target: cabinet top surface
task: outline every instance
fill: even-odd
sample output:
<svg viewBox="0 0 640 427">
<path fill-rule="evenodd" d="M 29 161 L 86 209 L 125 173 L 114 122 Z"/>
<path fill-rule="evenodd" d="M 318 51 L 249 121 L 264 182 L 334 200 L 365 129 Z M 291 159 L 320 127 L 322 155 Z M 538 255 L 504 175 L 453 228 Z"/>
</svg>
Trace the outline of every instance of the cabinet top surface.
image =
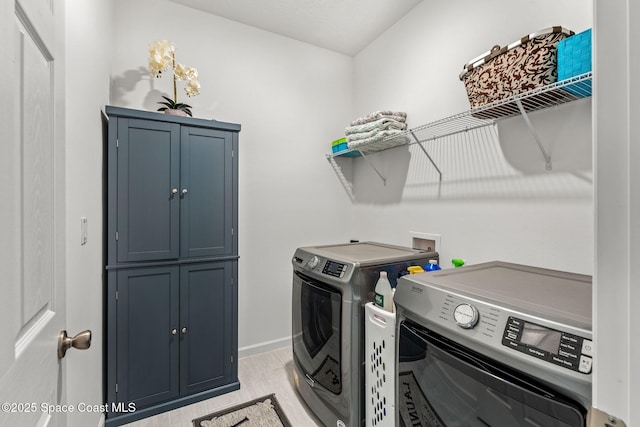
<svg viewBox="0 0 640 427">
<path fill-rule="evenodd" d="M 106 106 L 105 111 L 108 117 L 126 117 L 139 119 L 154 120 L 166 122 L 173 122 L 181 124 L 206 127 L 239 132 L 241 128 L 240 124 L 231 123 L 197 118 L 177 116 L 168 115 L 157 112 L 132 109 L 112 106 Z"/>
</svg>

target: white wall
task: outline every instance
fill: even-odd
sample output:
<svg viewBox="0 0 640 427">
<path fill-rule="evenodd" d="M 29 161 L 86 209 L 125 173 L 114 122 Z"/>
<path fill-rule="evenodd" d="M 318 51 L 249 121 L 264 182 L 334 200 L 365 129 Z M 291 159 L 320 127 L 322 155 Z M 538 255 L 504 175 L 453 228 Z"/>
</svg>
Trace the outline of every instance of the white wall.
<svg viewBox="0 0 640 427">
<path fill-rule="evenodd" d="M 101 110 L 108 100 L 109 90 L 109 72 L 111 68 L 113 44 L 113 1 L 87 2 L 80 0 L 67 0 L 66 5 L 66 148 L 67 274 L 67 328 L 70 336 L 88 328 L 93 331 L 91 348 L 85 351 L 70 350 L 65 358 L 67 369 L 67 401 L 74 406 L 80 403 L 99 405 L 104 403 L 103 388 L 103 286 L 102 277 L 104 270 L 103 252 L 102 155 L 103 140 Z M 76 412 L 68 414 L 68 426 L 75 427 L 98 425 L 102 415 L 98 413 Z M 80 217 L 88 217 L 88 239 L 85 245 L 80 244 Z"/>
<path fill-rule="evenodd" d="M 588 274 L 593 270 L 593 234 L 591 116 L 591 99 L 552 110 L 531 114 L 531 119 L 552 158 L 553 171 L 546 172 L 542 155 L 520 117 L 503 121 L 494 133 L 483 131 L 474 136 L 467 134 L 424 144 L 444 176 L 440 185 L 433 168 L 418 147 L 401 148 L 371 156 L 371 161 L 388 175 L 386 187 L 363 160 L 354 160 L 354 214 L 357 238 L 411 244 L 410 230 L 442 235 L 440 251 L 443 266 L 450 266 L 450 258 L 464 258 L 469 264 L 497 259 Z M 354 60 L 354 116 L 387 109 L 408 112 L 409 127 L 416 127 L 470 109 L 464 86 L 458 77 L 465 63 L 497 44 L 505 45 L 541 28 L 560 25 L 577 32 L 592 27 L 591 5 L 580 0 L 560 2 L 542 0 L 519 3 L 516 9 L 510 0 L 496 0 L 477 2 L 435 0 L 421 3 L 399 22 L 357 55 Z"/>
<path fill-rule="evenodd" d="M 171 81 L 151 78 L 147 71 L 148 45 L 155 40 L 167 39 L 176 43 L 176 60 L 198 69 L 202 90 L 199 96 L 187 99 L 182 93 L 179 99 L 192 105 L 195 117 L 239 123 L 243 126 L 239 138 L 239 343 L 241 355 L 254 351 L 253 346 L 271 343 L 278 346 L 289 343 L 291 331 L 291 258 L 296 247 L 309 244 L 332 243 L 349 240 L 349 199 L 324 157 L 330 149 L 330 142 L 340 137 L 352 111 L 352 58 L 243 25 L 163 0 L 116 1 L 115 46 L 111 104 L 118 106 L 155 111 L 161 95 L 172 90 Z"/>
</svg>

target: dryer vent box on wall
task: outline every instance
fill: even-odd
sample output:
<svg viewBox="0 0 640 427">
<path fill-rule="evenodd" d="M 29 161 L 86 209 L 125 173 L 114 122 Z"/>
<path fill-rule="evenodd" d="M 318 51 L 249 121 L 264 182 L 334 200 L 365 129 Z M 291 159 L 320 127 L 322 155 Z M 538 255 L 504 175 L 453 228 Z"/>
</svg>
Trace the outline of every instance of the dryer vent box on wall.
<svg viewBox="0 0 640 427">
<path fill-rule="evenodd" d="M 441 250 L 440 244 L 441 236 L 438 234 L 425 233 L 419 232 L 415 232 L 411 231 L 410 234 L 412 237 L 412 248 L 417 249 L 424 250 L 432 252 Z"/>
</svg>

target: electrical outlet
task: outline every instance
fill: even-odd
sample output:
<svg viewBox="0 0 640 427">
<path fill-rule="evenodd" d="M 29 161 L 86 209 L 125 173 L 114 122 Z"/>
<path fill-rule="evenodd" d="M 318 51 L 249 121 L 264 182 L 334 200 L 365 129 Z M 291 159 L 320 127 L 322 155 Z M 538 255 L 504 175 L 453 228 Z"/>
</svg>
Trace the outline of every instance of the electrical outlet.
<svg viewBox="0 0 640 427">
<path fill-rule="evenodd" d="M 441 250 L 441 235 L 437 234 L 409 231 L 412 238 L 412 248 L 434 252 Z"/>
</svg>

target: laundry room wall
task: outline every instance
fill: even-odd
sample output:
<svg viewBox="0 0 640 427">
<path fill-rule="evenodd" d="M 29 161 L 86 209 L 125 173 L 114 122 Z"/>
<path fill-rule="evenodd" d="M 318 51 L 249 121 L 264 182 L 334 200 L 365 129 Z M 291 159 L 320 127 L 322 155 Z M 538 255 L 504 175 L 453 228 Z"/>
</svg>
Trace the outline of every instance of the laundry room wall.
<svg viewBox="0 0 640 427">
<path fill-rule="evenodd" d="M 103 365 L 104 361 L 103 296 L 104 257 L 102 188 L 103 184 L 102 166 L 103 154 L 103 119 L 101 111 L 109 96 L 109 75 L 111 68 L 113 41 L 113 0 L 94 2 L 86 2 L 82 0 L 66 0 L 65 5 L 65 75 L 66 137 L 65 141 L 66 201 L 66 298 L 67 320 L 65 326 L 71 336 L 89 328 L 92 332 L 91 348 L 86 351 L 69 351 L 61 366 L 66 375 L 66 402 L 77 408 L 77 404 L 100 405 L 104 403 Z M 77 411 L 67 417 L 67 427 L 83 427 L 104 424 L 104 414 L 88 411 Z M 87 219 L 87 240 L 81 244 L 81 226 L 80 221 L 83 217 Z"/>
<path fill-rule="evenodd" d="M 506 120 L 492 133 L 424 144 L 444 174 L 441 184 L 426 157 L 415 145 L 370 156 L 374 164 L 388 177 L 385 186 L 363 159 L 338 159 L 346 176 L 338 176 L 325 159 L 331 141 L 339 137 L 350 119 L 382 108 L 407 111 L 411 128 L 469 109 L 465 91 L 458 77 L 464 63 L 496 44 L 506 44 L 540 28 L 561 25 L 578 32 L 591 26 L 591 5 L 579 0 L 525 2 L 515 11 L 508 0 L 488 0 L 478 4 L 461 0 L 422 2 L 393 27 L 352 58 L 163 0 L 115 1 L 114 65 L 110 83 L 112 105 L 154 111 L 161 94 L 171 92 L 171 81 L 151 78 L 147 69 L 147 47 L 153 40 L 168 39 L 176 44 L 178 61 L 198 69 L 203 92 L 195 98 L 180 97 L 193 106 L 194 116 L 240 123 L 239 239 L 240 243 L 239 299 L 239 340 L 241 356 L 288 343 L 290 332 L 291 255 L 297 246 L 342 242 L 352 238 L 411 245 L 410 231 L 440 234 L 443 265 L 452 257 L 462 257 L 469 263 L 498 259 L 591 274 L 593 254 L 593 221 L 590 99 L 530 116 L 552 156 L 554 169 L 547 173 L 538 148 L 519 118 Z"/>
<path fill-rule="evenodd" d="M 239 345 L 241 355 L 289 344 L 291 330 L 291 258 L 297 246 L 341 242 L 349 239 L 350 201 L 325 158 L 332 140 L 339 138 L 352 109 L 352 58 L 241 24 L 164 0 L 115 0 L 115 47 L 111 102 L 115 106 L 155 111 L 162 94 L 172 93 L 172 83 L 168 78 L 152 79 L 147 69 L 148 45 L 155 40 L 168 39 L 176 44 L 176 61 L 197 68 L 202 87 L 200 95 L 188 99 L 179 86 L 179 100 L 193 106 L 194 117 L 239 123 L 243 126 L 239 136 Z"/>
<path fill-rule="evenodd" d="M 408 245 L 412 242 L 411 231 L 441 235 L 440 250 L 443 267 L 451 267 L 450 258 L 464 258 L 469 264 L 497 259 L 587 274 L 593 273 L 593 183 L 591 129 L 591 98 L 529 115 L 552 160 L 552 171 L 546 171 L 542 154 L 521 117 L 504 120 L 496 127 L 426 142 L 424 146 L 442 172 L 441 183 L 434 168 L 416 144 L 368 156 L 373 164 L 387 179 L 386 185 L 363 159 L 353 159 L 354 233 L 358 238 Z M 407 111 L 409 128 L 413 128 L 468 110 L 469 105 L 463 84 L 458 77 L 465 63 L 496 45 L 505 45 L 539 29 L 559 25 L 578 33 L 592 26 L 592 4 L 579 0 L 557 2 L 546 0 L 519 2 L 516 8 L 510 0 L 467 1 L 461 0 L 435 0 L 421 3 L 399 22 L 357 55 L 354 60 L 354 118 L 378 110 Z"/>
</svg>

